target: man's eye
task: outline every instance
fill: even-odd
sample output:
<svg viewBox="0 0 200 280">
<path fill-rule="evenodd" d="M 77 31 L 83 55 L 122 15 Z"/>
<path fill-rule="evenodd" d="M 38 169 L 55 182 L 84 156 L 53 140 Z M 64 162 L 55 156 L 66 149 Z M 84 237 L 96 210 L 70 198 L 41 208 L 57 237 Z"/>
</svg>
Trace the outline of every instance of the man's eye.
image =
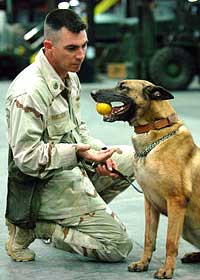
<svg viewBox="0 0 200 280">
<path fill-rule="evenodd" d="M 78 46 L 69 46 L 65 47 L 66 50 L 70 52 L 73 52 L 79 49 L 80 48 L 82 48 L 84 51 L 87 47 L 87 43 L 86 43 L 80 47 Z"/>
<path fill-rule="evenodd" d="M 65 48 L 66 50 L 71 51 L 71 52 L 76 50 L 78 48 L 74 46 L 69 46 Z"/>
</svg>

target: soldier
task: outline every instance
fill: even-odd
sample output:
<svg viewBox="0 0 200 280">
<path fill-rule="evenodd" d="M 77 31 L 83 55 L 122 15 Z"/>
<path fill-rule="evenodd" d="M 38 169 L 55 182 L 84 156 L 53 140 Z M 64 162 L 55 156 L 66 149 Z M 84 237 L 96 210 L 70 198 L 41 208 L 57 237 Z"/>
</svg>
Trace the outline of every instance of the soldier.
<svg viewBox="0 0 200 280">
<path fill-rule="evenodd" d="M 80 116 L 80 84 L 77 74 L 85 57 L 87 46 L 87 40 L 86 25 L 76 13 L 68 9 L 55 9 L 47 15 L 44 24 L 44 46 L 39 52 L 34 63 L 23 70 L 10 85 L 6 99 L 6 106 L 9 149 L 9 164 L 6 218 L 9 236 L 6 246 L 7 252 L 14 261 L 30 261 L 35 259 L 35 253 L 27 247 L 37 238 L 46 239 L 51 239 L 54 246 L 69 252 L 76 253 L 93 259 L 113 262 L 122 260 L 128 255 L 132 248 L 132 243 L 123 225 L 107 205 L 112 199 L 129 186 L 127 182 L 120 179 L 116 174 L 112 172 L 112 168 L 116 168 L 133 179 L 133 170 L 132 165 L 133 151 L 131 146 L 121 146 L 122 154 L 116 153 L 117 147 L 102 149 L 106 145 L 100 141 L 90 136 L 85 125 Z M 93 171 L 88 163 L 93 162 L 100 163 Z"/>
</svg>

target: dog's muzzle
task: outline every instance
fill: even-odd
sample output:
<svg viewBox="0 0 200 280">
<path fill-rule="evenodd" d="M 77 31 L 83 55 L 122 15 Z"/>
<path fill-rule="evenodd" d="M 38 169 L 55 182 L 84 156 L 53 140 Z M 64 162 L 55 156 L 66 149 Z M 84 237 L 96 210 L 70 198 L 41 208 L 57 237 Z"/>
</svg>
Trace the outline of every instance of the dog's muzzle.
<svg viewBox="0 0 200 280">
<path fill-rule="evenodd" d="M 107 103 L 111 105 L 112 109 L 111 113 L 103 117 L 103 120 L 107 122 L 122 121 L 127 121 L 129 122 L 135 115 L 136 110 L 136 106 L 132 99 L 125 95 L 120 95 L 119 93 L 115 93 L 114 89 L 108 89 L 104 90 L 93 90 L 91 93 L 92 98 L 96 101 L 94 102 L 103 103 Z M 114 106 L 114 102 L 121 103 L 122 103 L 122 105 Z"/>
</svg>

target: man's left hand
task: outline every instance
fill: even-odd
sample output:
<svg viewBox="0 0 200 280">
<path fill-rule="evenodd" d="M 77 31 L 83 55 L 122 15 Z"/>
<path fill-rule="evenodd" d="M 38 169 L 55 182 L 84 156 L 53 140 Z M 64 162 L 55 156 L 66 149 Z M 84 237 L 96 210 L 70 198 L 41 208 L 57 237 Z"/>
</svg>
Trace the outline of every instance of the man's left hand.
<svg viewBox="0 0 200 280">
<path fill-rule="evenodd" d="M 116 169 L 117 169 L 117 165 L 116 165 L 115 161 L 110 158 L 108 159 L 103 163 L 99 164 L 98 165 L 96 169 L 97 173 L 101 176 L 108 176 L 114 178 L 118 178 L 119 176 L 113 172 L 112 173 L 113 168 Z"/>
</svg>

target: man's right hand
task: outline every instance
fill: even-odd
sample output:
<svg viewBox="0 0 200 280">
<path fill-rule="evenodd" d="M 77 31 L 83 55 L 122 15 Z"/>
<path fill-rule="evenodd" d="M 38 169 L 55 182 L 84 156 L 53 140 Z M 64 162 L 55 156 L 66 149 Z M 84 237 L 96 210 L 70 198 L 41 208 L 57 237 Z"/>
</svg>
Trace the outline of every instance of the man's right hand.
<svg viewBox="0 0 200 280">
<path fill-rule="evenodd" d="M 104 150 L 96 151 L 90 149 L 90 145 L 86 144 L 76 144 L 77 156 L 80 158 L 82 158 L 89 161 L 93 161 L 101 163 L 105 162 L 108 159 L 112 156 L 114 152 L 118 151 L 118 149 L 116 148 L 109 148 Z"/>
</svg>

